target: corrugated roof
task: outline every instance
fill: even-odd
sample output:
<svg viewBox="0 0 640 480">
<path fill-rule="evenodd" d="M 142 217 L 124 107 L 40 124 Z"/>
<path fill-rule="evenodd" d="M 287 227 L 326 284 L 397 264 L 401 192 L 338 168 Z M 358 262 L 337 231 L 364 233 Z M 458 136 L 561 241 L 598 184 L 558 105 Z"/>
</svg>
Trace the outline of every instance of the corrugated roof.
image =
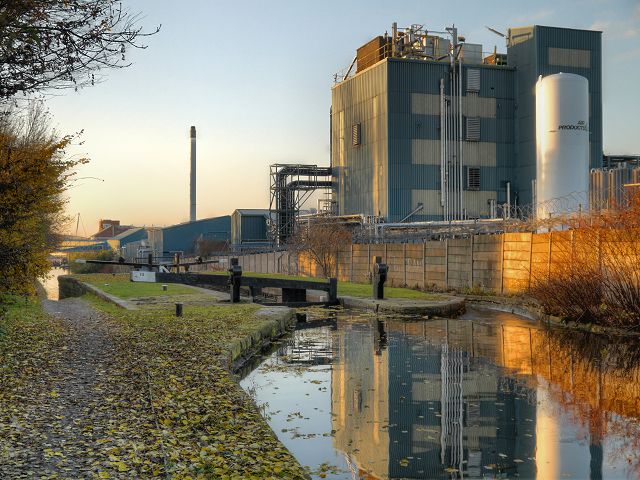
<svg viewBox="0 0 640 480">
<path fill-rule="evenodd" d="M 269 216 L 269 210 L 267 209 L 236 209 L 234 213 L 238 213 L 242 215 L 258 215 Z"/>
<path fill-rule="evenodd" d="M 163 227 L 159 227 L 163 230 L 190 225 L 195 225 L 203 222 L 212 221 L 223 219 L 230 219 L 230 215 L 222 215 L 224 216 L 211 217 L 198 219 L 192 222 L 188 221 L 176 224 Z"/>
<path fill-rule="evenodd" d="M 114 237 L 114 239 L 119 240 L 120 240 L 129 236 L 141 230 L 145 227 L 132 227 Z"/>
<path fill-rule="evenodd" d="M 111 225 L 107 227 L 93 235 L 92 234 L 92 238 L 114 238 L 118 235 L 125 232 L 133 227 L 129 225 Z"/>
</svg>

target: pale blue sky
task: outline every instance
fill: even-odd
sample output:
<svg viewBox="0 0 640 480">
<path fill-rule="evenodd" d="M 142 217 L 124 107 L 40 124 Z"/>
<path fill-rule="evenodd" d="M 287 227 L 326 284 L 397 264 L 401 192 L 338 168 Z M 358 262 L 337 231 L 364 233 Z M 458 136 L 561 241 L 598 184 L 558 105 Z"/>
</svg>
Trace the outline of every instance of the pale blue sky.
<svg viewBox="0 0 640 480">
<path fill-rule="evenodd" d="M 198 218 L 230 213 L 236 208 L 268 208 L 268 165 L 279 162 L 328 163 L 330 90 L 335 72 L 348 66 L 358 46 L 389 29 L 394 20 L 401 26 L 418 23 L 433 31 L 454 23 L 470 43 L 483 43 L 483 50 L 505 51 L 504 40 L 485 30 L 485 24 L 505 32 L 509 27 L 536 24 L 578 28 L 595 28 L 603 31 L 603 67 L 604 149 L 611 153 L 640 153 L 640 135 L 637 128 L 640 105 L 640 4 L 639 0 L 502 1 L 495 0 L 434 2 L 413 0 L 397 2 L 354 0 L 308 2 L 288 0 L 230 2 L 198 0 L 128 0 L 129 9 L 142 12 L 148 29 L 162 23 L 161 33 L 147 40 L 148 49 L 128 54 L 134 65 L 128 69 L 107 72 L 104 83 L 48 100 L 58 131 L 68 133 L 84 129 L 83 144 L 73 150 L 91 157 L 91 163 L 80 169 L 79 176 L 101 177 L 106 181 L 82 180 L 70 191 L 69 214 L 80 213 L 88 235 L 95 232 L 98 218 L 113 218 L 136 225 L 165 225 L 189 219 L 189 125 L 198 128 Z"/>
</svg>

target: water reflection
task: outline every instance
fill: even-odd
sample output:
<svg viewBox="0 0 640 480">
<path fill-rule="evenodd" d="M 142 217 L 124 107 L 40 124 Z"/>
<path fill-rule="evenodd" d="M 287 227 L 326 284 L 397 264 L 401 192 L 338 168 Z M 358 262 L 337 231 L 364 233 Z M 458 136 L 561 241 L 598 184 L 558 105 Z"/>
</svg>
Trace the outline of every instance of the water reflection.
<svg viewBox="0 0 640 480">
<path fill-rule="evenodd" d="M 332 478 L 535 478 L 635 478 L 638 474 L 640 396 L 637 342 L 612 341 L 603 337 L 560 330 L 544 330 L 511 314 L 475 311 L 458 320 L 411 322 L 340 316 L 336 326 L 300 332 L 278 350 L 270 360 L 243 381 L 243 385 L 253 384 L 258 402 L 268 401 L 272 426 L 283 442 L 306 465 L 315 466 L 327 461 L 339 466 Z M 306 388 L 312 380 L 330 385 L 330 398 Z M 303 406 L 309 413 L 292 423 L 287 411 Z M 305 443 L 308 436 L 298 434 L 304 428 L 316 440 L 312 447 Z M 277 393 L 284 384 L 288 396 Z M 298 435 L 291 435 L 291 425 Z"/>
<path fill-rule="evenodd" d="M 67 274 L 69 272 L 65 269 L 56 267 L 51 269 L 47 275 L 44 278 L 40 279 L 40 282 L 44 288 L 48 299 L 53 300 L 58 300 L 59 296 L 58 285 L 58 276 Z"/>
</svg>

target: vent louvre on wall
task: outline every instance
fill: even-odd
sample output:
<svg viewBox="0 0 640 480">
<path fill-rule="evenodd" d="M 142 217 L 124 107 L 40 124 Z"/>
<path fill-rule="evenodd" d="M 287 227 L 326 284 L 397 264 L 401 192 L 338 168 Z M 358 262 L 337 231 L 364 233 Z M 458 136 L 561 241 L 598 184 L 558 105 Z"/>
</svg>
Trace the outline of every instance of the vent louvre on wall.
<svg viewBox="0 0 640 480">
<path fill-rule="evenodd" d="M 480 92 L 480 69 L 467 69 L 467 92 Z"/>
<path fill-rule="evenodd" d="M 466 141 L 480 141 L 480 117 L 466 117 Z"/>
<path fill-rule="evenodd" d="M 352 145 L 355 146 L 361 145 L 361 125 L 362 124 L 359 123 L 352 125 Z"/>
<path fill-rule="evenodd" d="M 480 191 L 480 167 L 467 167 L 467 190 Z"/>
</svg>

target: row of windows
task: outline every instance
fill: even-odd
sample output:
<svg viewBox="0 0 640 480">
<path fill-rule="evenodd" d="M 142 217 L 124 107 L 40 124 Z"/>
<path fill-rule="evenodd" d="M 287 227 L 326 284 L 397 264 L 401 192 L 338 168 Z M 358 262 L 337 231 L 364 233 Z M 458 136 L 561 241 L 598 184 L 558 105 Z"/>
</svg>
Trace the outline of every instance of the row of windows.
<svg viewBox="0 0 640 480">
<path fill-rule="evenodd" d="M 480 117 L 465 117 L 466 128 L 465 139 L 467 141 L 480 142 Z M 352 146 L 357 146 L 362 145 L 362 123 L 357 123 L 352 125 L 351 132 Z"/>
</svg>

